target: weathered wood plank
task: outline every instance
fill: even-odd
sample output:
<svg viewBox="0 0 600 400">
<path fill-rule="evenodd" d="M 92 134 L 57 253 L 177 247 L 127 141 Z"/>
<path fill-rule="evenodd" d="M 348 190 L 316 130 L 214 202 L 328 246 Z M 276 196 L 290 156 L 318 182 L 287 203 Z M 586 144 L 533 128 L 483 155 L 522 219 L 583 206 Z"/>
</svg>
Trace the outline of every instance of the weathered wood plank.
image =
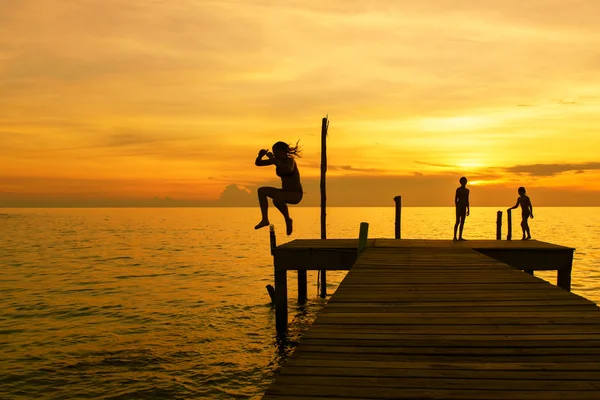
<svg viewBox="0 0 600 400">
<path fill-rule="evenodd" d="M 500 371 L 511 372 L 509 371 L 522 372 L 528 371 L 537 372 L 586 372 L 597 373 L 600 369 L 600 364 L 594 363 L 574 361 L 570 363 L 536 362 L 535 361 L 523 363 L 515 362 L 498 362 L 496 357 L 481 362 L 459 361 L 452 357 L 447 360 L 438 360 L 434 363 L 425 361 L 405 360 L 401 361 L 341 360 L 322 358 L 292 357 L 281 372 L 285 373 L 288 367 L 306 367 L 310 368 L 327 367 L 362 369 L 370 369 L 374 368 L 391 370 L 398 369 L 407 371 L 412 370 L 423 370 L 428 376 L 433 375 L 430 371 L 467 371 L 475 373 L 489 371 L 493 372 Z"/>
<path fill-rule="evenodd" d="M 318 376 L 363 377 L 388 377 L 411 378 L 490 379 L 529 380 L 577 380 L 582 379 L 588 381 L 600 380 L 600 369 L 568 370 L 546 370 L 542 369 L 536 370 L 483 370 L 476 368 L 467 369 L 458 363 L 447 369 L 441 368 L 432 369 L 428 368 L 413 369 L 409 368 L 396 368 L 382 367 L 366 367 L 361 363 L 344 362 L 325 360 L 310 360 L 311 364 L 300 366 L 296 363 L 285 367 L 281 375 L 303 376 L 301 375 Z M 331 366 L 332 362 L 338 365 Z"/>
<path fill-rule="evenodd" d="M 593 355 L 600 356 L 600 347 L 583 348 L 579 347 L 503 347 L 498 341 L 494 346 L 483 347 L 471 346 L 467 347 L 423 346 L 403 346 L 401 343 L 396 346 L 385 346 L 381 347 L 357 345 L 358 340 L 348 346 L 327 344 L 321 345 L 308 341 L 304 343 L 302 351 L 306 353 L 319 353 L 325 358 L 331 354 L 384 354 L 388 355 L 397 354 L 407 355 L 411 354 L 420 355 L 454 355 L 458 359 L 462 356 L 511 356 L 515 355 L 522 356 L 526 356 L 549 355 L 558 356 L 562 355 L 566 356 Z"/>
<path fill-rule="evenodd" d="M 427 388 L 381 388 L 358 386 L 308 386 L 304 384 L 286 385 L 279 385 L 277 383 L 268 389 L 265 400 L 272 400 L 284 398 L 275 396 L 288 396 L 287 399 L 293 398 L 297 400 L 308 399 L 341 399 L 345 398 L 352 399 L 434 399 L 461 400 L 479 400 L 483 399 L 496 400 L 566 400 L 598 400 L 598 392 L 594 389 L 583 391 L 550 389 L 530 391 L 520 390 L 505 390 L 485 389 L 477 390 L 458 388 L 433 389 Z M 511 386 L 516 382 L 506 382 L 505 386 Z"/>
<path fill-rule="evenodd" d="M 390 388 L 403 389 L 407 388 L 416 389 L 428 388 L 433 389 L 446 389 L 461 390 L 465 389 L 489 391 L 500 391 L 509 389 L 512 379 L 503 379 L 501 375 L 494 379 L 446 378 L 442 379 L 409 377 L 364 377 L 354 376 L 350 377 L 340 376 L 312 376 L 308 375 L 298 376 L 281 374 L 273 388 L 274 391 L 279 386 L 302 384 L 313 388 L 318 387 L 335 388 L 342 391 L 357 388 Z M 518 380 L 518 386 L 521 391 L 563 390 L 576 391 L 596 391 L 600 390 L 600 381 L 579 379 L 558 381 L 549 379 L 537 379 L 533 380 Z"/>
</svg>

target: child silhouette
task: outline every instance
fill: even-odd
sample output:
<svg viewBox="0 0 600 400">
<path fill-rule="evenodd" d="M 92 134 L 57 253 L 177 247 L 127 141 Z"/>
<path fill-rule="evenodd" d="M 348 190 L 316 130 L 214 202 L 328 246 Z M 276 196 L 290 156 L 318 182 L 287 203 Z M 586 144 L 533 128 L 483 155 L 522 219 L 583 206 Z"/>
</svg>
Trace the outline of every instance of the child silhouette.
<svg viewBox="0 0 600 400">
<path fill-rule="evenodd" d="M 528 225 L 528 219 L 530 216 L 533 220 L 533 210 L 530 198 L 526 194 L 526 189 L 523 187 L 519 187 L 518 192 L 520 197 L 517 200 L 516 205 L 506 210 L 516 209 L 520 204 L 522 211 L 522 220 L 521 225 L 523 233 L 522 240 L 530 240 L 531 238 L 530 229 Z"/>
<path fill-rule="evenodd" d="M 462 237 L 465 219 L 470 213 L 469 198 L 469 189 L 466 188 L 467 181 L 467 177 L 461 177 L 459 181 L 461 186 L 456 189 L 455 198 L 454 200 L 456 209 L 456 221 L 454 227 L 454 236 L 453 240 L 456 241 L 457 239 L 457 229 L 459 229 L 459 235 L 458 240 L 462 241 L 467 240 Z"/>
</svg>

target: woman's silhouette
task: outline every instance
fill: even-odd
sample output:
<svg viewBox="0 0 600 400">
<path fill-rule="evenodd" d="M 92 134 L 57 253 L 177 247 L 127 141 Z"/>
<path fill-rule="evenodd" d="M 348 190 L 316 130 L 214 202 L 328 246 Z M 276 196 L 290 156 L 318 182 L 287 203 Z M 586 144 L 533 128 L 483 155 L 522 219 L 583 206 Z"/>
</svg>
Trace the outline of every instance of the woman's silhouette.
<svg viewBox="0 0 600 400">
<path fill-rule="evenodd" d="M 262 215 L 262 219 L 255 227 L 256 230 L 269 225 L 268 212 L 268 202 L 267 197 L 272 198 L 275 206 L 282 214 L 285 218 L 287 235 L 291 235 L 293 229 L 292 220 L 289 216 L 287 204 L 297 204 L 302 200 L 303 192 L 298 169 L 294 158 L 300 158 L 300 153 L 298 145 L 291 147 L 287 143 L 279 141 L 272 146 L 272 153 L 265 149 L 260 149 L 254 165 L 261 166 L 276 165 L 276 174 L 281 178 L 282 184 L 282 189 L 271 187 L 260 187 L 257 192 Z M 262 158 L 267 155 L 266 161 Z"/>
</svg>

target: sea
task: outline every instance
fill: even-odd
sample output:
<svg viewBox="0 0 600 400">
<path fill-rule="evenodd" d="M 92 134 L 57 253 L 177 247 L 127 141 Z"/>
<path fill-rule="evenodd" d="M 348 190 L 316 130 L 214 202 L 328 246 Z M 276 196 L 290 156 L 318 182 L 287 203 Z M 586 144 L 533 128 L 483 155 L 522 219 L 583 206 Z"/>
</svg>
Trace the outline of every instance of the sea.
<svg viewBox="0 0 600 400">
<path fill-rule="evenodd" d="M 253 230 L 260 219 L 259 208 L 88 208 L 0 209 L 0 399 L 259 399 L 327 301 L 318 297 L 317 272 L 308 272 L 308 302 L 298 305 L 294 283 L 289 285 L 289 333 L 285 338 L 276 336 L 274 310 L 265 286 L 273 283 L 273 262 L 270 249 L 268 228 Z M 600 208 L 537 207 L 531 225 L 532 238 L 575 248 L 571 291 L 600 304 Z M 369 238 L 394 238 L 394 207 L 366 208 L 332 208 L 327 209 L 327 238 L 358 238 L 360 222 L 369 222 Z M 403 238 L 453 239 L 454 209 L 450 207 L 403 207 L 401 227 Z M 283 218 L 274 208 L 270 208 L 270 221 L 275 226 L 277 244 L 295 239 L 320 237 L 320 207 L 291 207 L 294 229 L 293 236 L 286 236 Z M 496 239 L 496 212 L 504 207 L 472 207 L 463 232 L 466 239 Z M 327 296 L 333 294 L 347 272 L 327 272 Z M 556 272 L 542 272 L 535 275 L 556 284 Z M 513 222 L 513 237 L 520 240 L 519 220 Z M 291 283 L 295 273 L 288 273 Z"/>
</svg>

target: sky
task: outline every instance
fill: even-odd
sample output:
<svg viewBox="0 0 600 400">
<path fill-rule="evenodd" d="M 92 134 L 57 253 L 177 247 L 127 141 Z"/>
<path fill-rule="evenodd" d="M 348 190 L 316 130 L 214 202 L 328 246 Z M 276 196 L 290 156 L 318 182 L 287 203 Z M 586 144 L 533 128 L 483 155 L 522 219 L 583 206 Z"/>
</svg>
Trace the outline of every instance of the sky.
<svg viewBox="0 0 600 400">
<path fill-rule="evenodd" d="M 600 206 L 600 23 L 600 3 L 596 0 L 518 0 L 410 0 L 174 0 L 0 0 L 0 206 L 138 206 L 255 205 L 257 186 L 280 186 L 273 167 L 255 167 L 257 151 L 281 140 L 294 144 L 299 140 L 304 155 L 297 161 L 306 195 L 301 205 L 318 206 L 322 117 L 329 116 L 327 194 L 330 206 L 393 206 L 393 196 L 401 195 L 405 206 L 451 206 L 460 176 L 468 177 L 472 206 L 512 206 L 519 186 L 525 186 L 535 206 Z"/>
</svg>

